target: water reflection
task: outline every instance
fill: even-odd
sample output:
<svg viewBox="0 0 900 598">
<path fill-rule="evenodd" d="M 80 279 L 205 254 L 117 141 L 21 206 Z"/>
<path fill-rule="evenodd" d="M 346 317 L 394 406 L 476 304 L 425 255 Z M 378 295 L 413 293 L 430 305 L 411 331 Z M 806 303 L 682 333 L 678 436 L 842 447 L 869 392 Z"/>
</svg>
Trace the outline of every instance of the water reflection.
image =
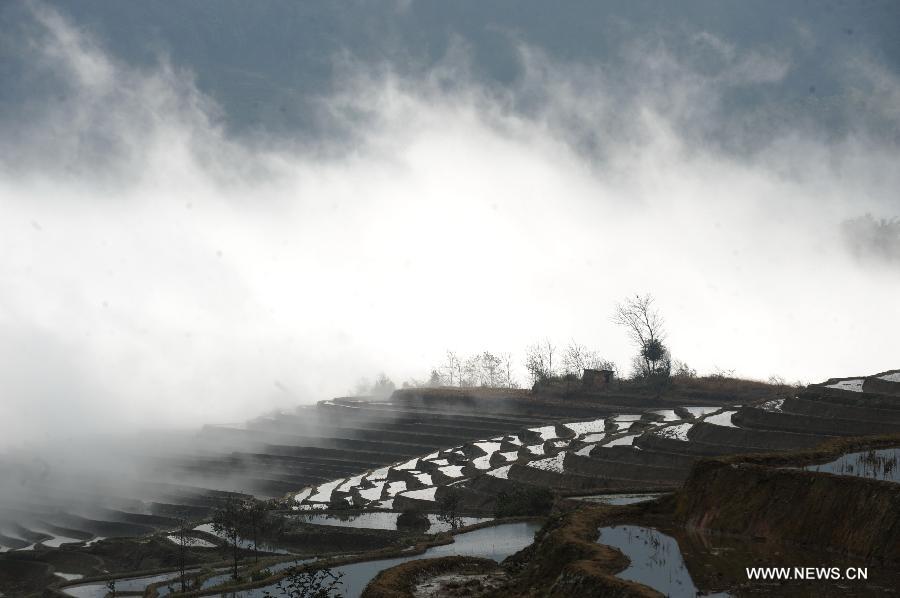
<svg viewBox="0 0 900 598">
<path fill-rule="evenodd" d="M 365 512 L 352 514 L 304 514 L 296 515 L 296 519 L 303 522 L 317 525 L 386 530 L 396 530 L 399 513 L 395 512 Z M 452 526 L 448 523 L 440 520 L 436 514 L 429 514 L 428 518 L 431 524 L 426 533 L 432 534 L 451 530 Z M 457 528 L 493 520 L 488 517 L 460 517 Z"/>
<path fill-rule="evenodd" d="M 630 561 L 630 565 L 616 576 L 622 579 L 632 581 L 648 586 L 667 596 L 676 597 L 693 597 L 702 595 L 694 583 L 687 569 L 677 541 L 672 537 L 651 528 L 627 525 L 600 527 L 598 542 L 619 549 Z M 728 597 L 727 592 L 707 595 L 718 597 Z"/>
<path fill-rule="evenodd" d="M 540 524 L 533 522 L 523 522 L 498 525 L 456 535 L 453 543 L 428 549 L 424 554 L 344 565 L 333 570 L 344 573 L 341 593 L 349 598 L 358 597 L 370 580 L 382 570 L 407 561 L 455 555 L 476 556 L 500 561 L 531 544 Z M 158 575 L 116 580 L 116 592 L 142 592 L 148 585 L 158 582 L 169 581 L 174 587 L 178 582 L 178 573 L 168 573 Z M 105 581 L 64 588 L 66 594 L 80 598 L 104 598 L 108 590 Z M 226 598 L 264 598 L 266 591 L 277 595 L 275 584 L 261 588 L 219 594 Z M 218 574 L 206 580 L 202 585 L 205 590 L 230 580 L 231 574 L 222 568 Z M 267 568 L 274 574 L 295 565 L 308 562 L 313 559 L 282 562 Z M 168 588 L 164 586 L 158 588 L 159 596 L 168 595 Z"/>
<path fill-rule="evenodd" d="M 574 500 L 611 505 L 625 505 L 634 504 L 651 501 L 663 495 L 663 493 L 639 493 L 623 494 L 602 494 L 585 496 L 571 497 Z"/>
<path fill-rule="evenodd" d="M 141 592 L 149 585 L 154 583 L 168 581 L 177 582 L 179 576 L 179 572 L 170 572 L 162 574 L 115 580 L 115 588 L 117 593 L 126 592 Z M 109 591 L 106 581 L 68 587 L 61 589 L 65 594 L 79 598 L 104 598 Z"/>
<path fill-rule="evenodd" d="M 347 598 L 358 598 L 367 584 L 382 570 L 406 562 L 420 559 L 459 555 L 482 557 L 500 561 L 526 547 L 533 542 L 535 532 L 540 528 L 540 524 L 532 522 L 523 522 L 498 525 L 456 535 L 453 543 L 446 545 L 433 547 L 419 555 L 350 564 L 333 568 L 335 572 L 343 573 L 341 595 Z M 266 591 L 275 594 L 275 584 L 266 587 L 226 594 L 222 594 L 227 598 L 263 598 Z"/>
<path fill-rule="evenodd" d="M 837 459 L 828 463 L 807 466 L 802 469 L 809 471 L 825 472 L 840 475 L 855 476 L 894 482 L 900 482 L 900 448 L 890 448 L 886 449 L 862 451 L 843 455 Z"/>
</svg>

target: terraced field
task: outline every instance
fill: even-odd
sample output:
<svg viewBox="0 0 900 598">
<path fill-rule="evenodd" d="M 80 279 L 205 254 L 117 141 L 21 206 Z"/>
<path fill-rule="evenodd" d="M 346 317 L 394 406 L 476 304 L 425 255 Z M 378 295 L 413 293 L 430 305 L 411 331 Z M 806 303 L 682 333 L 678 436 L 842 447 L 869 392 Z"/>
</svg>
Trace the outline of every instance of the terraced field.
<svg viewBox="0 0 900 598">
<path fill-rule="evenodd" d="M 699 457 L 803 449 L 840 437 L 900 433 L 900 370 L 863 378 L 835 379 L 800 390 L 751 382 L 707 379 L 680 381 L 659 394 L 625 383 L 606 390 L 577 390 L 563 398 L 556 394 L 533 394 L 528 391 L 465 389 L 403 389 L 388 399 L 342 398 L 234 425 L 207 426 L 194 437 L 142 462 L 132 478 L 102 477 L 77 484 L 59 475 L 23 476 L 23 470 L 10 470 L 6 479 L 19 479 L 21 501 L 0 506 L 0 573 L 22 571 L 23 556 L 34 553 L 33 563 L 50 563 L 80 555 L 97 563 L 68 570 L 98 575 L 105 570 L 142 570 L 171 567 L 171 555 L 159 547 L 174 544 L 167 536 L 182 517 L 201 523 L 231 495 L 271 498 L 296 511 L 437 510 L 443 497 L 452 492 L 461 497 L 463 510 L 472 515 L 492 515 L 497 494 L 514 487 L 545 486 L 565 495 L 666 491 L 680 487 Z M 148 537 L 158 556 L 126 555 L 109 538 Z M 207 535 L 207 543 L 194 549 L 199 554 L 221 542 Z M 371 537 L 373 549 L 388 540 Z"/>
<path fill-rule="evenodd" d="M 835 437 L 900 433 L 900 383 L 897 372 L 887 372 L 866 378 L 835 379 L 791 393 L 746 404 L 717 405 L 684 403 L 661 409 L 648 399 L 643 409 L 615 404 L 616 396 L 602 397 L 596 409 L 605 415 L 586 420 L 580 408 L 565 414 L 565 408 L 543 416 L 540 426 L 522 426 L 518 430 L 444 448 L 400 462 L 307 487 L 294 495 L 295 510 L 312 510 L 351 506 L 361 508 L 400 509 L 413 507 L 432 511 L 451 487 L 463 494 L 465 506 L 473 510 L 490 510 L 497 494 L 514 486 L 546 486 L 568 494 L 579 493 L 673 489 L 681 485 L 697 457 L 810 448 Z M 396 409 L 403 395 L 388 403 L 373 404 L 330 402 L 330 406 L 364 410 Z"/>
<path fill-rule="evenodd" d="M 290 412 L 270 415 L 237 425 L 209 425 L 190 438 L 162 439 L 155 443 L 169 449 L 139 460 L 126 472 L 71 475 L 40 463 L 0 462 L 0 472 L 14 491 L 13 499 L 0 502 L 0 552 L 27 550 L 109 538 L 138 536 L 175 528 L 178 518 L 202 520 L 230 496 L 282 497 L 306 495 L 300 508 L 323 508 L 332 500 L 361 507 L 388 507 L 416 500 L 429 505 L 435 488 L 461 482 L 468 490 L 470 509 L 488 508 L 493 490 L 515 479 L 563 488 L 624 487 L 653 476 L 631 465 L 600 482 L 588 467 L 579 475 L 577 461 L 588 449 L 599 447 L 589 464 L 601 464 L 607 441 L 593 442 L 597 434 L 621 438 L 624 428 L 648 426 L 687 402 L 712 409 L 741 393 L 675 387 L 659 398 L 634 388 L 625 387 L 604 392 L 585 393 L 568 399 L 538 396 L 524 390 L 428 389 L 397 391 L 389 400 L 351 398 L 328 400 Z M 669 487 L 684 475 L 667 463 L 652 486 Z M 571 451 L 570 473 L 561 476 L 547 460 Z M 772 387 L 756 385 L 741 391 L 743 398 L 762 398 L 772 394 Z M 641 421 L 616 424 L 615 414 L 631 414 Z M 665 414 L 659 417 L 643 412 L 655 410 Z M 142 445 L 154 445 L 154 439 L 144 439 Z"/>
</svg>

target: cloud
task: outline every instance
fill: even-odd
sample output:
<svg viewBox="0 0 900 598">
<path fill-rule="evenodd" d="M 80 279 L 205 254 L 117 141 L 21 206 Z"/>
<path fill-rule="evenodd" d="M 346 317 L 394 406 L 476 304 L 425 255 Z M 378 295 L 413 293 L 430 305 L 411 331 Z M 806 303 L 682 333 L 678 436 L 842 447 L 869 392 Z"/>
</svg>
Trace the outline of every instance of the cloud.
<svg viewBox="0 0 900 598">
<path fill-rule="evenodd" d="M 867 212 L 883 217 L 896 216 L 897 146 L 866 128 L 833 138 L 798 122 L 797 127 L 764 126 L 765 142 L 723 144 L 722 137 L 741 137 L 753 122 L 729 123 L 721 106 L 736 88 L 779 82 L 790 67 L 789 57 L 735 51 L 724 41 L 699 33 L 719 62 L 712 72 L 658 43 L 637 41 L 625 50 L 628 69 L 560 62 L 520 43 L 521 77 L 505 88 L 478 80 L 463 43 L 426 75 L 408 75 L 390 64 L 372 65 L 343 60 L 341 85 L 318 101 L 322 123 L 334 138 L 237 139 L 224 132 L 216 101 L 197 90 L 192 75 L 162 60 L 151 68 L 118 62 L 86 33 L 52 11 L 38 7 L 32 43 L 40 52 L 28 68 L 51 79 L 60 92 L 35 99 L 27 119 L 2 124 L 12 134 L 0 148 L 0 373 L 4 393 L 0 433 L 7 445 L 79 432 L 234 421 L 274 408 L 326 398 L 350 389 L 358 377 L 384 370 L 397 379 L 425 375 L 447 348 L 520 352 L 536 338 L 576 339 L 627 365 L 632 349 L 609 319 L 615 302 L 634 292 L 652 291 L 667 319 L 672 353 L 702 371 L 722 366 L 750 376 L 780 375 L 810 380 L 889 369 L 890 340 L 900 332 L 897 272 L 882 263 L 858 263 L 843 245 L 840 222 Z M 879 70 L 878 88 L 894 94 L 896 82 Z"/>
</svg>

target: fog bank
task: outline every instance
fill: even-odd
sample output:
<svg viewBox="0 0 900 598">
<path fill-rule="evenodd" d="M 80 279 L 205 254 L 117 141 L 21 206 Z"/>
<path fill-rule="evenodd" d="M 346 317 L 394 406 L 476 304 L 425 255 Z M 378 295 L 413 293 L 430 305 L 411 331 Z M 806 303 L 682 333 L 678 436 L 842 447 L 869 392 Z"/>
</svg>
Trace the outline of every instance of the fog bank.
<svg viewBox="0 0 900 598">
<path fill-rule="evenodd" d="M 610 319 L 615 302 L 635 292 L 652 292 L 666 320 L 672 354 L 703 372 L 719 367 L 750 377 L 814 380 L 890 369 L 900 328 L 900 256 L 862 251 L 847 239 L 847 221 L 864 216 L 899 218 L 900 150 L 883 125 L 899 125 L 900 81 L 865 53 L 845 57 L 849 83 L 867 98 L 867 110 L 848 131 L 835 136 L 807 121 L 748 116 L 739 123 L 729 119 L 721 104 L 734 90 L 777 85 L 792 69 L 791 55 L 736 51 L 727 41 L 697 30 L 697 44 L 718 66 L 704 69 L 655 40 L 637 40 L 623 51 L 630 60 L 627 76 L 598 64 L 559 61 L 523 41 L 511 41 L 522 74 L 504 88 L 479 79 L 463 39 L 428 73 L 410 73 L 394 63 L 362 64 L 347 56 L 334 57 L 340 85 L 317 100 L 316 119 L 333 137 L 235 137 L 226 132 L 217 101 L 199 90 L 192 73 L 162 58 L 150 67 L 124 63 L 78 25 L 45 6 L 36 4 L 24 47 L 31 76 L 45 79 L 52 92 L 33 100 L 23 118 L 4 119 L 0 156 L 0 446 L 52 442 L 69 434 L 238 421 L 265 411 L 344 394 L 360 376 L 425 377 L 447 349 L 508 351 L 519 357 L 536 338 L 577 339 L 626 367 L 633 349 Z"/>
</svg>

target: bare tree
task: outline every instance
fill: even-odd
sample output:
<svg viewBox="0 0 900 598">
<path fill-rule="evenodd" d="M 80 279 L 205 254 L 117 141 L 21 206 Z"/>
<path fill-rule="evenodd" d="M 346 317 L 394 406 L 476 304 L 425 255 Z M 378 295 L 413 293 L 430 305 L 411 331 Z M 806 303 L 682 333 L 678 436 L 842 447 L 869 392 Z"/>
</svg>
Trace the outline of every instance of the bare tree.
<svg viewBox="0 0 900 598">
<path fill-rule="evenodd" d="M 429 378 L 427 385 L 430 387 L 437 387 L 444 386 L 444 376 L 436 369 L 432 369 Z"/>
<path fill-rule="evenodd" d="M 503 381 L 505 387 L 510 388 L 517 388 L 517 384 L 513 377 L 512 370 L 512 356 L 509 352 L 501 354 L 504 380 Z"/>
<path fill-rule="evenodd" d="M 462 361 L 462 365 L 459 371 L 459 387 L 472 387 L 480 385 L 481 371 L 479 356 L 471 356 Z"/>
<path fill-rule="evenodd" d="M 250 532 L 253 544 L 254 556 L 254 560 L 258 562 L 259 552 L 259 541 L 261 536 L 268 526 L 269 516 L 265 503 L 255 500 L 245 502 L 243 506 L 244 513 L 242 518 Z"/>
<path fill-rule="evenodd" d="M 178 518 L 178 527 L 174 535 L 179 547 L 179 572 L 181 591 L 186 593 L 187 589 L 186 564 L 187 548 L 197 543 L 197 539 L 191 534 L 192 529 L 188 521 L 183 518 Z"/>
<path fill-rule="evenodd" d="M 567 347 L 562 359 L 564 372 L 571 375 L 581 376 L 585 369 L 608 370 L 615 372 L 617 368 L 613 362 L 609 360 L 603 359 L 597 351 L 591 350 L 573 340 Z"/>
<path fill-rule="evenodd" d="M 645 376 L 667 374 L 670 366 L 670 360 L 668 352 L 663 342 L 665 338 L 664 323 L 663 319 L 653 304 L 654 300 L 651 294 L 637 295 L 617 305 L 613 321 L 627 329 L 632 340 L 638 348 L 639 352 L 636 362 L 639 366 L 639 373 Z"/>
<path fill-rule="evenodd" d="M 531 345 L 526 352 L 526 357 L 525 366 L 533 382 L 545 380 L 554 377 L 553 358 L 556 348 L 549 339 L 545 339 L 544 341 Z"/>
<path fill-rule="evenodd" d="M 502 373 L 502 362 L 500 358 L 490 352 L 486 351 L 479 356 L 480 374 L 480 385 L 492 388 L 500 387 L 503 378 Z"/>
<path fill-rule="evenodd" d="M 453 530 L 457 529 L 461 524 L 463 520 L 460 513 L 462 505 L 462 492 L 457 488 L 452 486 L 448 486 L 447 491 L 438 503 L 438 512 L 437 516 L 439 520 L 450 525 Z"/>
<path fill-rule="evenodd" d="M 343 584 L 342 579 L 344 572 L 334 571 L 328 568 L 323 568 L 312 571 L 302 570 L 294 568 L 285 577 L 276 583 L 278 595 L 290 598 L 337 598 L 342 596 L 341 588 Z M 273 598 L 277 595 L 264 589 L 264 597 Z"/>
<path fill-rule="evenodd" d="M 238 567 L 241 541 L 240 534 L 240 529 L 243 525 L 245 512 L 242 501 L 236 497 L 229 495 L 223 505 L 214 513 L 213 522 L 213 530 L 226 540 L 226 546 L 230 545 L 232 553 L 232 561 L 233 567 L 232 574 L 234 579 L 238 580 Z"/>
<path fill-rule="evenodd" d="M 460 361 L 455 352 L 447 350 L 444 368 L 446 379 L 448 380 L 449 386 L 454 386 L 459 380 L 459 376 L 461 368 Z"/>
</svg>

